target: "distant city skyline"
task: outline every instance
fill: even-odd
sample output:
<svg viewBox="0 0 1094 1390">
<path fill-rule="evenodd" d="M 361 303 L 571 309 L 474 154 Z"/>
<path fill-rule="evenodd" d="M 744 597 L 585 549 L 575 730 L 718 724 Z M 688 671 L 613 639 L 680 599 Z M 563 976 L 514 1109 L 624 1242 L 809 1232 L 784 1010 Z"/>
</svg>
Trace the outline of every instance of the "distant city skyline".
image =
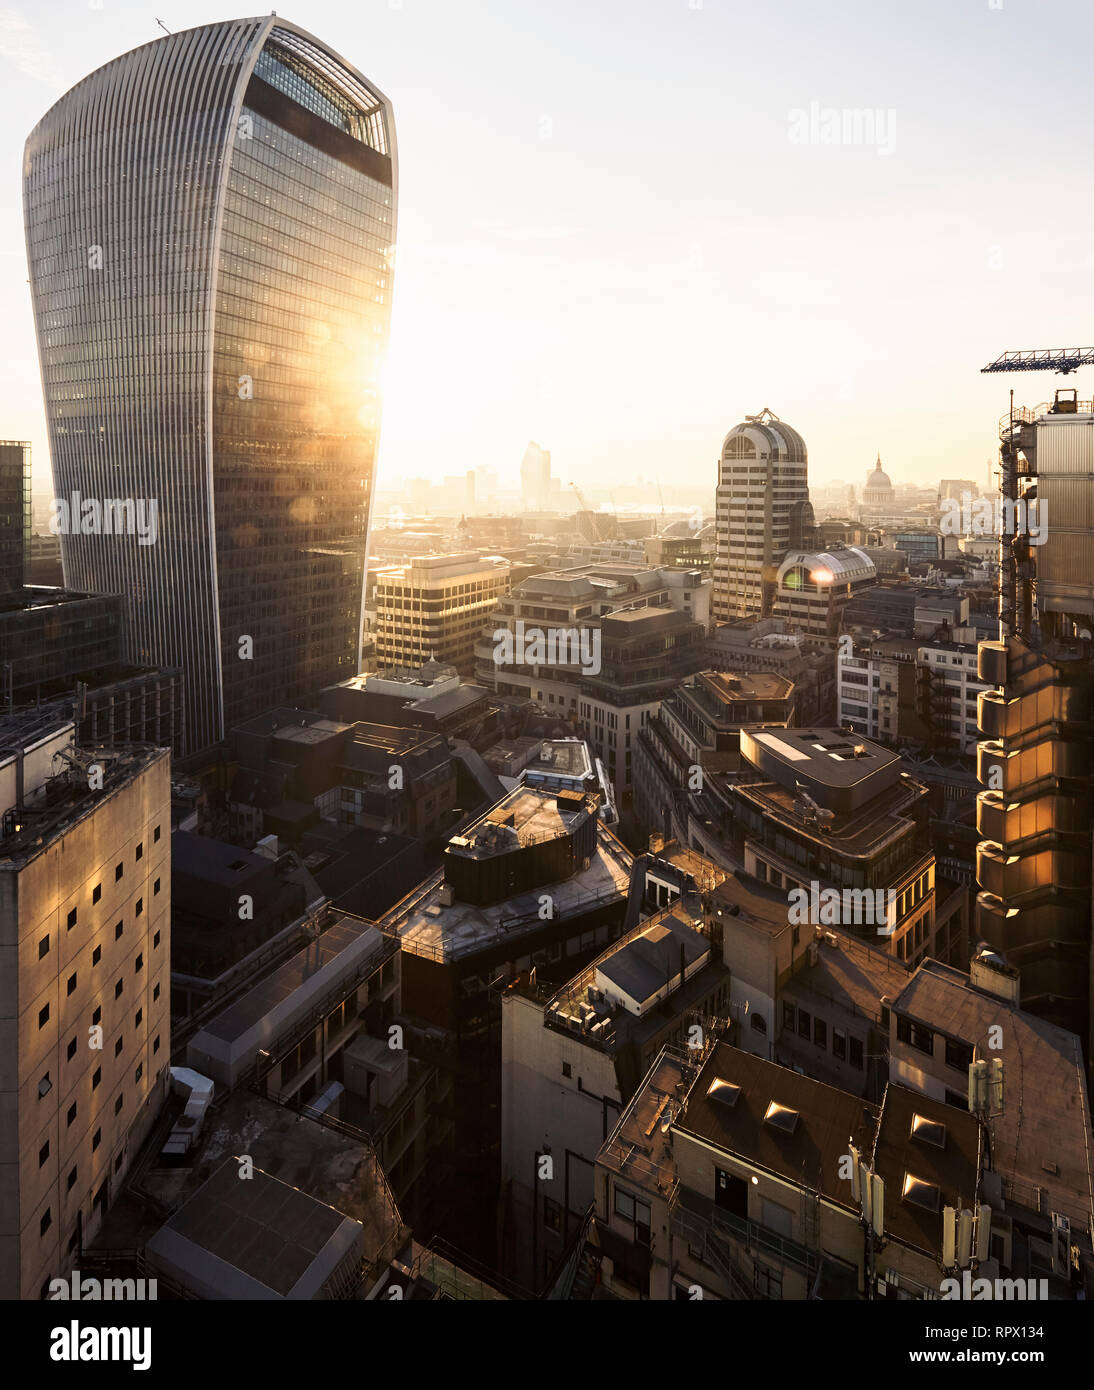
<svg viewBox="0 0 1094 1390">
<path fill-rule="evenodd" d="M 879 450 L 896 485 L 924 476 L 984 478 L 1009 385 L 978 371 L 1002 350 L 1082 343 L 1086 324 L 1076 286 L 1088 283 L 1093 256 L 1084 232 L 1094 198 L 1057 133 L 1070 127 L 1092 15 L 1082 4 L 1057 5 L 1051 26 L 1035 7 L 929 4 L 884 9 L 850 0 L 819 9 L 801 2 L 745 11 L 722 0 L 676 0 L 637 12 L 623 2 L 448 6 L 437 0 L 391 0 L 360 6 L 320 0 L 285 15 L 362 60 L 398 110 L 402 208 L 378 486 L 388 491 L 414 475 L 437 479 L 472 468 L 516 469 L 529 438 L 549 449 L 559 478 L 620 484 L 641 475 L 663 486 L 715 487 L 720 441 L 742 416 L 769 407 L 809 439 L 811 486 L 861 482 Z M 148 8 L 131 2 L 81 10 L 46 0 L 0 15 L 0 169 L 9 192 L 0 222 L 0 309 L 8 326 L 0 374 L 0 436 L 32 442 L 36 491 L 51 486 L 18 195 L 24 138 L 61 93 L 105 61 L 162 34 Z M 1012 217 L 1015 169 L 1035 170 L 1046 186 L 1068 179 L 1069 217 L 1052 221 Z M 172 32 L 228 17 L 225 5 L 203 3 L 157 7 Z M 1045 373 L 1016 381 L 1016 399 L 1027 405 L 1050 397 L 1058 380 Z M 1007 120 L 1014 93 L 1004 74 L 1016 53 L 1024 53 L 1022 122 Z"/>
</svg>

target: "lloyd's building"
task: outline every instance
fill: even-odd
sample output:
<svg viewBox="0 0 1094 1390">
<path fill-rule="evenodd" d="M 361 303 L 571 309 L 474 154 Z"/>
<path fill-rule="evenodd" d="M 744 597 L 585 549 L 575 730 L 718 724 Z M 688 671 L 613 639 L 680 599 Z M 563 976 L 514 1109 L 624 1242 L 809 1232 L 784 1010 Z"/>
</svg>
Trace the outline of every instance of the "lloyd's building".
<svg viewBox="0 0 1094 1390">
<path fill-rule="evenodd" d="M 158 39 L 107 64 L 76 85 L 49 110 L 27 139 L 24 162 L 25 228 L 56 496 L 66 503 L 61 539 L 65 584 L 74 589 L 126 595 L 131 660 L 185 669 L 187 752 L 208 748 L 239 720 L 268 706 L 296 704 L 358 671 L 366 547 L 380 420 L 379 371 L 387 345 L 396 221 L 397 166 L 392 106 L 361 73 L 316 38 L 274 15 L 208 25 Z M 146 524 L 126 528 L 127 509 Z M 95 528 L 96 509 L 114 524 Z"/>
</svg>

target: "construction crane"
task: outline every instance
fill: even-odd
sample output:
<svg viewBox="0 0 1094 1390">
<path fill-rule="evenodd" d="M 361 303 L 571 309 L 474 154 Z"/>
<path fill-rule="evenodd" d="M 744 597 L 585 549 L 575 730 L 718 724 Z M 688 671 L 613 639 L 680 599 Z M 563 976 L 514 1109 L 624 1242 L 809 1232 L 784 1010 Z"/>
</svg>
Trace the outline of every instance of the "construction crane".
<svg viewBox="0 0 1094 1390">
<path fill-rule="evenodd" d="M 981 370 L 981 374 L 1030 371 L 1052 371 L 1065 374 L 1075 371 L 1078 367 L 1094 363 L 1094 348 L 1077 348 L 1073 349 L 1022 350 L 1005 352 Z"/>
<path fill-rule="evenodd" d="M 569 484 L 574 490 L 582 510 L 591 516 L 595 534 L 595 539 L 599 541 L 603 539 L 603 530 L 597 513 L 590 508 L 584 496 L 576 483 L 572 482 Z"/>
<path fill-rule="evenodd" d="M 1000 528 L 999 569 L 999 613 L 1001 638 L 1014 633 L 1028 641 L 1032 631 L 1033 587 L 1034 567 L 1028 534 L 1017 534 L 1009 541 Z M 1009 415 L 1000 422 L 1000 495 L 1004 504 L 1016 505 L 1019 499 L 1020 478 L 1036 478 L 1036 439 L 1035 428 L 1025 414 L 1016 417 L 1012 387 Z M 1094 364 L 1094 348 L 1009 350 L 980 370 L 983 374 L 1018 372 L 1051 371 L 1066 375 L 1085 365 Z M 1078 405 L 1077 391 L 1061 388 L 1056 393 L 1055 412 L 1076 413 Z M 1037 497 L 1035 482 L 1025 498 Z"/>
</svg>

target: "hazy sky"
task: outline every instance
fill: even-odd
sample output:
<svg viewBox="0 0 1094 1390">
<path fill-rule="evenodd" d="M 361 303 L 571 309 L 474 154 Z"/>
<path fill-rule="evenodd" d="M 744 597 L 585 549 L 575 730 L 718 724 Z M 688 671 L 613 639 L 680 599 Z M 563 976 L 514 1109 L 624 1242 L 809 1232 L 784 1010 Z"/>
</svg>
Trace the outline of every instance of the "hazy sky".
<svg viewBox="0 0 1094 1390">
<path fill-rule="evenodd" d="M 862 481 L 878 450 L 895 482 L 984 475 L 1011 383 L 1022 403 L 1043 401 L 1061 381 L 1050 376 L 980 377 L 979 368 L 1004 349 L 1083 345 L 1094 339 L 1094 183 L 1089 172 L 1091 0 L 762 0 L 313 0 L 294 6 L 282 10 L 353 62 L 394 101 L 400 164 L 399 234 L 379 485 L 484 465 L 513 478 L 529 437 L 552 451 L 555 472 L 581 483 L 660 478 L 669 503 L 673 482 L 714 485 L 720 440 L 738 419 L 767 405 L 806 437 L 812 482 Z M 31 439 L 42 485 L 48 456 L 25 266 L 20 177 L 24 137 L 53 100 L 98 65 L 157 36 L 156 16 L 173 31 L 233 15 L 226 3 L 41 0 L 6 7 L 0 6 L 0 437 Z M 875 112 L 873 145 L 823 143 L 844 111 Z M 1062 381 L 1094 393 L 1094 368 Z"/>
</svg>

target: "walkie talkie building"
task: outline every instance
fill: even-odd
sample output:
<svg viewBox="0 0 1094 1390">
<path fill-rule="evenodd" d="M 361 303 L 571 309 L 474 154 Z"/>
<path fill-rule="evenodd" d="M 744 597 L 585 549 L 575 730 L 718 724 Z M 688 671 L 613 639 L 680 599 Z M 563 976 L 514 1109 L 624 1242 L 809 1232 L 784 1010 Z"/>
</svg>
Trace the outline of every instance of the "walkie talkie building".
<svg viewBox="0 0 1094 1390">
<path fill-rule="evenodd" d="M 107 64 L 75 86 L 46 114 L 27 140 L 24 164 L 25 226 L 66 586 L 127 595 L 133 661 L 183 667 L 187 682 L 185 747 L 208 748 L 236 722 L 262 708 L 298 702 L 358 670 L 367 533 L 380 421 L 379 370 L 387 344 L 396 217 L 397 166 L 391 104 L 343 58 L 297 27 L 273 15 L 205 26 L 156 40 Z"/>
</svg>

